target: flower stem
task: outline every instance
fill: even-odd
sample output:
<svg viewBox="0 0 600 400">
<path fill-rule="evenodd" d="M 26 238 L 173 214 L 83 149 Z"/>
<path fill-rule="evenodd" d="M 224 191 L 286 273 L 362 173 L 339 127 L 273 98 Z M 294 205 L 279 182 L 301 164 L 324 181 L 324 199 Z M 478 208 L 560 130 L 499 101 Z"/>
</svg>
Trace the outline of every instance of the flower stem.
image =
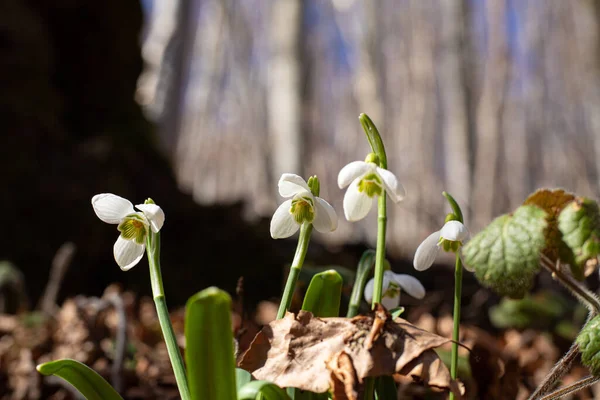
<svg viewBox="0 0 600 400">
<path fill-rule="evenodd" d="M 372 303 L 372 307 L 374 310 L 377 303 L 381 303 L 382 296 L 385 254 L 386 226 L 387 222 L 386 205 L 386 196 L 383 192 L 378 199 L 378 229 L 376 249 L 375 262 L 374 285 Z M 379 167 L 383 169 L 387 169 L 387 157 L 384 145 L 378 130 L 373 122 L 366 114 L 362 113 L 359 118 L 373 152 L 376 154 L 379 160 Z M 374 386 L 374 378 L 370 377 L 365 382 L 364 400 L 370 400 L 373 398 Z"/>
<path fill-rule="evenodd" d="M 453 328 L 451 362 L 451 379 L 457 379 L 458 363 L 458 344 L 460 333 L 461 303 L 462 281 L 463 268 L 459 253 L 456 254 L 455 271 L 454 303 L 453 316 Z M 454 393 L 450 391 L 449 399 L 454 400 Z"/>
<path fill-rule="evenodd" d="M 460 335 L 461 302 L 462 292 L 462 282 L 463 268 L 460 256 L 459 251 L 456 252 L 455 267 L 454 307 L 453 310 L 453 333 L 452 337 L 453 341 L 452 345 L 451 362 L 450 370 L 452 379 L 456 379 L 458 370 L 458 343 Z M 462 211 L 455 199 L 448 193 L 444 191 L 442 194 L 447 200 L 452 209 L 453 213 L 460 223 L 464 223 Z M 449 396 L 449 400 L 454 400 L 455 397 L 452 391 Z"/>
<path fill-rule="evenodd" d="M 284 317 L 291 304 L 295 288 L 306 254 L 312 231 L 312 223 L 304 222 L 300 229 L 300 233 L 297 247 L 284 290 L 277 315 L 277 319 L 280 319 Z"/>
<path fill-rule="evenodd" d="M 161 272 L 160 259 L 160 233 L 156 233 L 150 232 L 147 239 L 147 253 L 150 270 L 150 277 L 153 296 L 157 311 L 159 321 L 175 376 L 177 384 L 182 400 L 190 400 L 191 396 L 188 385 L 186 372 L 182 356 L 178 346 L 170 319 L 166 302 Z"/>
<path fill-rule="evenodd" d="M 372 308 L 374 309 L 377 303 L 381 303 L 383 283 L 384 268 L 385 250 L 386 226 L 387 221 L 386 212 L 386 198 L 384 194 L 378 197 L 378 233 L 377 238 L 376 253 L 373 296 L 372 303 Z"/>
</svg>

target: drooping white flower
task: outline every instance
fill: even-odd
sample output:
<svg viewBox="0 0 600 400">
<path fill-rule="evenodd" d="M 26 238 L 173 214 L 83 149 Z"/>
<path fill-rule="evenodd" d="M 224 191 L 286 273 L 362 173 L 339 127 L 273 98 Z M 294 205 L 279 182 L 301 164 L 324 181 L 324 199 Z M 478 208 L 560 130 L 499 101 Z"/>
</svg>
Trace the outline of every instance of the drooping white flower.
<svg viewBox="0 0 600 400">
<path fill-rule="evenodd" d="M 315 229 L 320 232 L 329 232 L 333 231 L 337 228 L 338 220 L 336 212 L 328 202 L 319 197 L 313 195 L 306 181 L 300 176 L 293 174 L 286 173 L 281 176 L 278 185 L 279 189 L 279 193 L 283 198 L 292 198 L 285 201 L 278 207 L 273 216 L 271 221 L 270 230 L 271 235 L 274 239 L 287 238 L 295 233 L 303 222 L 311 222 Z"/>
<path fill-rule="evenodd" d="M 374 196 L 382 195 L 384 190 L 392 200 L 396 203 L 402 200 L 406 194 L 404 187 L 398 181 L 395 175 L 388 170 L 378 167 L 376 163 L 365 161 L 354 161 L 342 168 L 338 176 L 338 186 L 342 189 L 349 186 L 344 197 L 343 206 L 346 219 L 352 222 L 363 219 L 371 209 Z"/>
<path fill-rule="evenodd" d="M 430 235 L 420 244 L 415 253 L 413 264 L 415 269 L 421 271 L 428 269 L 433 263 L 441 247 L 448 251 L 452 251 L 457 252 L 463 241 L 469 237 L 469 231 L 462 222 L 452 220 L 445 223 L 441 230 L 435 232 Z"/>
<path fill-rule="evenodd" d="M 146 238 L 150 229 L 156 233 L 162 228 L 165 219 L 165 215 L 162 209 L 156 204 L 140 204 L 135 207 L 141 211 L 135 211 L 132 203 L 128 200 L 116 195 L 109 193 L 103 193 L 94 196 L 91 202 L 96 215 L 104 222 L 111 224 L 117 224 L 120 234 L 113 248 L 114 256 L 117 263 L 122 270 L 127 271 L 138 263 L 144 255 L 146 245 Z"/>
<path fill-rule="evenodd" d="M 382 291 L 382 303 L 385 308 L 389 310 L 398 307 L 400 303 L 401 290 L 403 290 L 411 296 L 417 299 L 422 299 L 425 295 L 425 289 L 418 279 L 410 275 L 402 274 L 397 274 L 391 271 L 387 270 L 384 273 Z M 373 277 L 366 285 L 364 291 L 364 295 L 365 299 L 368 303 L 372 302 L 375 281 Z"/>
</svg>

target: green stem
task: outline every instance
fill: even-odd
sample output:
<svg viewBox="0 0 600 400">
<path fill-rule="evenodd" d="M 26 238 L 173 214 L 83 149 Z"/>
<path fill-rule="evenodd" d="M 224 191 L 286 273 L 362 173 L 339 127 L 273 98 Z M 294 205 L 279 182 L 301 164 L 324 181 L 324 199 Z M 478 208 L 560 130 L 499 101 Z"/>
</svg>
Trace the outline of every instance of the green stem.
<svg viewBox="0 0 600 400">
<path fill-rule="evenodd" d="M 453 322 L 453 333 L 452 337 L 453 341 L 452 345 L 451 362 L 451 379 L 457 379 L 458 363 L 458 346 L 460 331 L 461 299 L 463 266 L 459 254 L 456 254 L 455 271 L 455 282 L 454 299 Z M 450 392 L 449 400 L 454 400 L 454 393 Z"/>
<path fill-rule="evenodd" d="M 297 247 L 282 297 L 277 315 L 277 319 L 280 319 L 284 317 L 291 304 L 295 288 L 306 254 L 312 231 L 312 223 L 304 222 L 300 229 L 300 233 Z"/>
<path fill-rule="evenodd" d="M 150 270 L 151 285 L 159 321 L 175 376 L 177 384 L 182 400 L 190 400 L 191 396 L 188 385 L 186 372 L 182 356 L 177 343 L 169 315 L 163 285 L 160 262 L 160 233 L 156 233 L 150 232 L 147 239 L 147 253 Z"/>
<path fill-rule="evenodd" d="M 463 268 L 459 253 L 459 249 L 456 254 L 455 269 L 454 305 L 453 314 L 453 333 L 452 337 L 453 341 L 452 345 L 451 362 L 451 378 L 456 380 L 458 369 L 458 343 L 460 335 L 461 302 L 462 292 L 462 282 Z M 448 193 L 444 191 L 442 194 L 447 200 L 454 214 L 460 223 L 464 223 L 462 211 L 455 199 Z M 449 396 L 449 400 L 454 400 L 454 393 L 451 392 Z"/>
<path fill-rule="evenodd" d="M 382 295 L 384 270 L 385 250 L 386 228 L 387 219 L 386 214 L 386 199 L 385 194 L 378 197 L 378 230 L 376 250 L 375 270 L 374 279 L 375 277 L 372 304 L 373 309 L 377 303 L 381 303 Z"/>
<path fill-rule="evenodd" d="M 387 221 L 386 210 L 386 197 L 385 192 L 378 197 L 378 233 L 377 238 L 373 295 L 372 304 L 373 309 L 377 303 L 381 303 L 383 282 L 385 253 L 386 225 Z M 384 145 L 378 130 L 373 122 L 365 113 L 359 115 L 359 118 L 373 152 L 378 156 L 380 168 L 387 169 L 387 157 Z M 374 386 L 374 378 L 368 378 L 365 383 L 365 387 L 364 400 L 370 400 L 373 398 Z"/>
</svg>

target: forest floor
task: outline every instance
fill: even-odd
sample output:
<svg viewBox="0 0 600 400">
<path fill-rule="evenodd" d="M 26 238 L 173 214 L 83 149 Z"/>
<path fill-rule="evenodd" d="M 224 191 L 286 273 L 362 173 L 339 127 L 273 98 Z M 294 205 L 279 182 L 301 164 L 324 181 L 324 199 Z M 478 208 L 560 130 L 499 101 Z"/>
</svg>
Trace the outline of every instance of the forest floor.
<svg viewBox="0 0 600 400">
<path fill-rule="evenodd" d="M 103 376 L 127 399 L 177 399 L 178 394 L 152 299 L 121 290 L 118 285 L 110 285 L 101 298 L 80 296 L 68 299 L 49 314 L 38 312 L 21 313 L 16 315 L 0 314 L 0 399 L 43 399 L 58 400 L 79 398 L 71 387 L 58 378 L 41 376 L 35 369 L 37 364 L 62 358 L 71 358 L 89 365 Z M 459 365 L 460 378 L 465 383 L 467 399 L 525 399 L 570 345 L 585 317 L 585 311 L 564 294 L 547 290 L 521 301 L 498 301 L 481 288 L 465 298 L 461 342 L 464 346 Z M 451 337 L 452 321 L 446 290 L 430 292 L 425 303 L 416 301 L 406 306 L 407 312 L 402 316 L 419 327 L 446 337 Z M 251 312 L 244 310 L 242 293 L 238 292 L 233 309 L 233 330 L 239 342 L 239 355 L 245 350 L 261 326 L 276 318 L 277 303 L 265 300 L 253 307 Z M 439 399 L 447 397 L 442 393 L 435 393 L 405 377 L 397 377 L 400 399 Z M 185 311 L 181 307 L 170 314 L 181 348 L 185 347 L 183 332 Z M 590 373 L 577 360 L 561 384 L 572 383 Z M 600 386 L 580 393 L 572 399 L 600 399 Z M 449 360 L 450 348 L 442 348 L 437 351 L 443 360 Z M 498 303 L 489 308 L 490 301 Z"/>
</svg>

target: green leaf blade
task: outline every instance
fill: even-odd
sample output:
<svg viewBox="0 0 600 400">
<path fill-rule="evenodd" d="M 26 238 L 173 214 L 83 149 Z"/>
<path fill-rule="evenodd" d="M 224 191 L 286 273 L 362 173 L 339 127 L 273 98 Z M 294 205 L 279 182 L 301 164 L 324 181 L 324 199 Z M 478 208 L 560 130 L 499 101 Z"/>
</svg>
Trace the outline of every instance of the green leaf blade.
<svg viewBox="0 0 600 400">
<path fill-rule="evenodd" d="M 67 359 L 62 359 L 38 365 L 37 370 L 43 375 L 55 375 L 65 380 L 78 390 L 87 400 L 122 400 L 122 398 L 109 383 L 96 372 L 84 364 L 75 360 Z"/>
<path fill-rule="evenodd" d="M 303 303 L 302 310 L 309 311 L 314 315 L 320 317 L 337 317 L 339 313 L 343 280 L 342 276 L 336 270 L 329 270 L 314 275 L 307 290 Z"/>
<path fill-rule="evenodd" d="M 191 297 L 186 304 L 185 335 L 186 339 L 186 348 L 185 357 L 188 370 L 188 378 L 192 399 L 236 400 L 236 375 L 233 344 L 233 335 L 231 329 L 231 298 L 227 293 L 215 287 L 211 287 L 204 290 Z"/>
<path fill-rule="evenodd" d="M 531 287 L 535 276 L 539 270 L 539 256 L 545 245 L 546 213 L 536 206 L 528 205 L 519 207 L 512 215 L 504 215 L 497 218 L 486 228 L 474 237 L 463 249 L 464 262 L 474 273 L 481 284 L 494 290 L 502 295 L 518 298 L 523 297 Z"/>
</svg>

